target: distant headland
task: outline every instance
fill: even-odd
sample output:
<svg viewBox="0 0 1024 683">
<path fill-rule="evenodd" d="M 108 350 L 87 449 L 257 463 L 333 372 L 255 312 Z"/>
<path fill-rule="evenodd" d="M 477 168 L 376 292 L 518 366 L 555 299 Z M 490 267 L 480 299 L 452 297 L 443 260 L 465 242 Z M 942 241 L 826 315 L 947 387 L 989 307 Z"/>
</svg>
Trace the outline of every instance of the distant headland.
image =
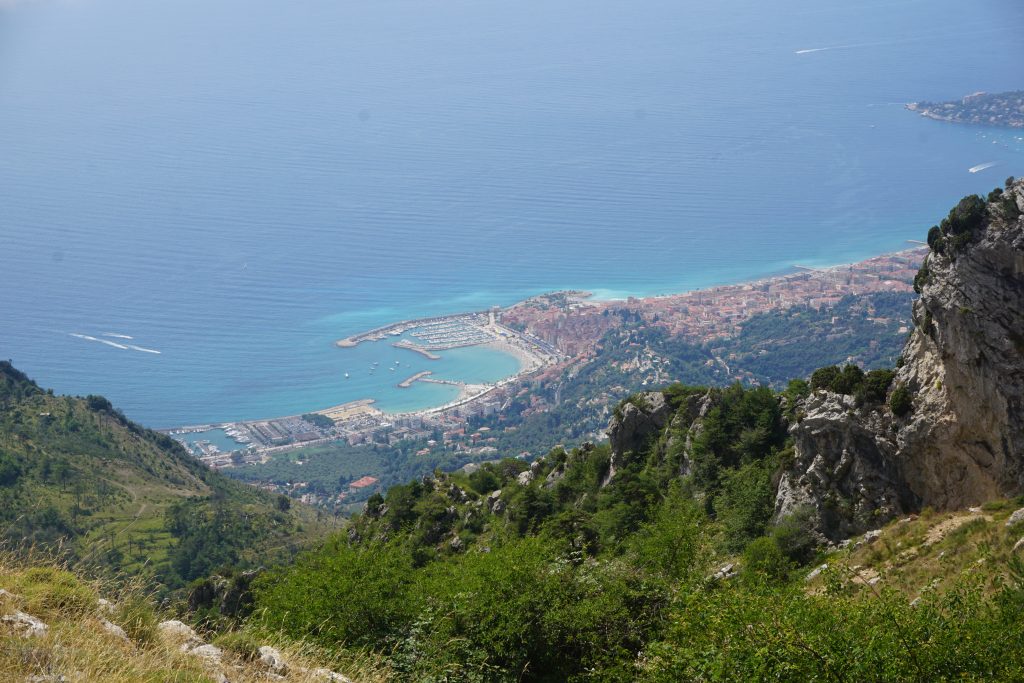
<svg viewBox="0 0 1024 683">
<path fill-rule="evenodd" d="M 906 108 L 928 118 L 950 122 L 1016 128 L 1024 128 L 1024 90 L 994 94 L 979 92 L 968 95 L 959 100 L 944 102 L 919 102 L 907 104 Z"/>
</svg>

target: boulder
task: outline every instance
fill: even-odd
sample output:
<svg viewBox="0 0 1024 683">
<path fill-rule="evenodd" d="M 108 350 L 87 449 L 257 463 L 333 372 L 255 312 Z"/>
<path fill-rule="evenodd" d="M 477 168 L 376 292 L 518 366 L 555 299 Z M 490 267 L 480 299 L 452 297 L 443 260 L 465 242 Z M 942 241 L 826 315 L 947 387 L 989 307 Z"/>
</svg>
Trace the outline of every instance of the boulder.
<svg viewBox="0 0 1024 683">
<path fill-rule="evenodd" d="M 805 582 L 810 582 L 817 578 L 830 566 L 826 563 L 817 567 L 810 572 L 808 574 L 805 578 Z"/>
<path fill-rule="evenodd" d="M 119 626 L 102 617 L 99 621 L 101 628 L 107 633 L 125 642 L 131 642 L 124 630 Z"/>
<path fill-rule="evenodd" d="M 11 614 L 0 617 L 0 630 L 17 635 L 24 638 L 41 637 L 45 636 L 49 631 L 49 626 L 37 618 L 21 611 L 17 611 Z"/>
<path fill-rule="evenodd" d="M 157 629 L 161 637 L 167 640 L 182 642 L 202 642 L 195 630 L 186 624 L 178 620 L 167 620 L 157 624 Z"/>
<path fill-rule="evenodd" d="M 521 486 L 527 486 L 532 483 L 535 477 L 534 471 L 527 470 L 520 473 L 517 477 L 517 483 Z"/>
<path fill-rule="evenodd" d="M 280 651 L 273 647 L 269 646 L 261 646 L 258 650 L 261 664 L 271 673 L 282 676 L 288 675 L 289 667 Z"/>
<path fill-rule="evenodd" d="M 317 668 L 310 672 L 311 678 L 316 681 L 326 683 L 354 683 L 351 679 L 341 674 L 325 668 Z"/>
<path fill-rule="evenodd" d="M 223 650 L 215 645 L 209 644 L 204 644 L 193 646 L 187 644 L 182 646 L 182 651 L 190 656 L 202 659 L 209 664 L 215 665 L 219 665 L 223 657 Z"/>
<path fill-rule="evenodd" d="M 1010 527 L 1022 522 L 1024 522 L 1024 507 L 1013 512 L 1009 517 L 1005 525 L 1006 527 Z"/>
<path fill-rule="evenodd" d="M 728 563 L 717 570 L 712 576 L 713 579 L 718 580 L 724 580 L 732 578 L 737 575 L 735 564 L 731 563 Z"/>
</svg>

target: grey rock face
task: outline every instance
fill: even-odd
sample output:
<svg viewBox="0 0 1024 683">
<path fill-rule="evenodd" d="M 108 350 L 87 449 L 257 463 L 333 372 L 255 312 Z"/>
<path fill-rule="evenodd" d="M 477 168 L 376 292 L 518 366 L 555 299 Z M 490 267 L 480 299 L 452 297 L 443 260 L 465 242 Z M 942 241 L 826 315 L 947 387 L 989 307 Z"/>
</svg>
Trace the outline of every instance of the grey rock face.
<svg viewBox="0 0 1024 683">
<path fill-rule="evenodd" d="M 776 507 L 778 517 L 804 507 L 812 510 L 820 532 L 831 540 L 852 536 L 924 504 L 942 510 L 963 508 L 1024 490 L 1024 217 L 1007 221 L 991 206 L 989 223 L 967 246 L 927 256 L 927 276 L 914 309 L 915 329 L 907 343 L 894 385 L 906 388 L 914 398 L 912 412 L 896 418 L 887 408 L 857 409 L 850 398 L 818 391 L 802 407 L 805 417 L 790 429 L 796 446 L 795 462 L 780 478 Z M 1024 202 L 1024 182 L 1018 181 L 1011 190 L 1019 203 Z"/>
<path fill-rule="evenodd" d="M 890 437 L 886 414 L 877 412 L 864 416 L 856 413 L 853 398 L 825 392 L 817 392 L 805 402 L 806 416 L 790 429 L 794 441 L 796 456 L 793 466 L 780 479 L 776 499 L 776 517 L 780 518 L 806 510 L 811 513 L 814 526 L 825 539 L 836 541 L 858 533 L 883 521 L 894 518 L 915 505 L 915 500 L 901 480 L 894 456 L 897 447 Z"/>
<path fill-rule="evenodd" d="M 634 457 L 644 453 L 652 440 L 658 436 L 667 423 L 672 411 L 661 392 L 647 392 L 639 394 L 622 406 L 620 411 L 612 419 L 607 430 L 612 452 L 610 467 L 604 483 L 610 482 L 614 477 L 616 470 L 628 462 Z"/>
<path fill-rule="evenodd" d="M 1024 486 L 1024 216 L 1013 222 L 993 220 L 979 240 L 953 255 L 931 253 L 925 262 L 930 276 L 913 311 L 917 327 L 904 350 L 905 364 L 896 379 L 915 393 L 913 412 L 898 433 L 899 456 L 909 488 L 937 510 L 970 506 L 998 496 L 1019 492 Z M 1019 200 L 1024 196 L 1024 183 L 1018 181 L 1013 189 Z"/>
</svg>

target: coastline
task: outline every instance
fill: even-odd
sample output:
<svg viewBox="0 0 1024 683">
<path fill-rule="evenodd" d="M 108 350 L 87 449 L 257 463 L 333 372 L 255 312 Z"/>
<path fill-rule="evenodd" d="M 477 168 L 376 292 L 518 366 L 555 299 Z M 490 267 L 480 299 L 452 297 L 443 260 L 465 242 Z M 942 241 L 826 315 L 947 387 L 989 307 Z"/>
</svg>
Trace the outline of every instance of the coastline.
<svg viewBox="0 0 1024 683">
<path fill-rule="evenodd" d="M 418 382 L 457 386 L 458 396 L 444 403 L 411 410 L 386 410 L 372 405 L 375 399 L 363 398 L 330 408 L 310 410 L 333 419 L 333 426 L 313 429 L 299 416 L 240 421 L 204 426 L 223 429 L 249 444 L 248 457 L 264 457 L 270 453 L 342 439 L 354 444 L 422 437 L 424 430 L 464 423 L 470 416 L 494 414 L 510 399 L 517 383 L 529 376 L 543 376 L 589 353 L 617 316 L 606 315 L 624 308 L 680 336 L 708 340 L 733 334 L 750 315 L 795 305 L 830 306 L 843 297 L 877 291 L 908 290 L 928 247 L 915 243 L 910 247 L 856 261 L 820 266 L 792 264 L 786 272 L 674 293 L 609 300 L 598 299 L 579 289 L 563 290 L 535 296 L 505 307 L 418 319 L 403 320 L 335 341 L 335 346 L 343 352 L 365 341 L 389 340 L 388 346 L 409 350 L 436 361 L 444 350 L 479 346 L 510 356 L 519 364 L 515 372 L 496 381 L 471 383 L 455 378 L 437 378 L 428 370 L 419 371 L 398 385 L 406 390 Z M 212 464 L 231 465 L 226 452 L 213 452 L 203 457 Z M 192 427 L 177 427 L 165 432 L 197 431 Z"/>
<path fill-rule="evenodd" d="M 902 249 L 880 253 L 860 259 L 823 264 L 812 265 L 792 264 L 785 268 L 769 274 L 751 277 L 727 280 L 713 284 L 674 291 L 668 291 L 656 293 L 630 293 L 619 290 L 598 289 L 585 298 L 581 297 L 579 302 L 599 304 L 625 302 L 631 300 L 641 301 L 652 300 L 662 300 L 700 293 L 708 293 L 738 287 L 760 285 L 799 276 L 808 271 L 827 273 L 859 266 L 876 260 L 909 255 L 926 247 L 925 243 L 915 240 L 905 240 L 915 246 Z M 597 292 L 615 292 L 618 296 L 610 297 L 602 296 Z"/>
</svg>

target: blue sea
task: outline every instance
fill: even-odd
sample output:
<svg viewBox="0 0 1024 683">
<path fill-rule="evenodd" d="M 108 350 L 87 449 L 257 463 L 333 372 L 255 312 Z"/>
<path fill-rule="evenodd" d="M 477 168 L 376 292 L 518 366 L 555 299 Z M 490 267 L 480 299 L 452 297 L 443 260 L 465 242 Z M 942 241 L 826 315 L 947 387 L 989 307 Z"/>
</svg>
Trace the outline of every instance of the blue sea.
<svg viewBox="0 0 1024 683">
<path fill-rule="evenodd" d="M 842 263 L 902 248 L 925 233 L 963 194 L 988 190 L 1024 170 L 1024 131 L 963 127 L 926 120 L 903 109 L 903 103 L 1022 88 L 1024 8 L 1018 0 L 898 0 L 847 2 L 824 0 L 516 0 L 6 0 L 0 3 L 0 354 L 57 392 L 105 394 L 131 417 L 155 427 L 291 414 L 370 396 L 390 411 L 440 404 L 452 398 L 452 387 L 422 384 L 397 390 L 397 381 L 422 369 L 466 382 L 494 380 L 517 370 L 516 360 L 484 348 L 458 349 L 436 363 L 385 344 L 338 350 L 333 340 L 396 319 L 506 305 L 529 295 L 559 288 L 589 289 L 603 296 L 664 293 L 753 278 L 804 265 Z M 401 364 L 402 372 L 368 373 L 373 361 Z M 989 161 L 997 165 L 973 175 L 967 169 Z"/>
</svg>

